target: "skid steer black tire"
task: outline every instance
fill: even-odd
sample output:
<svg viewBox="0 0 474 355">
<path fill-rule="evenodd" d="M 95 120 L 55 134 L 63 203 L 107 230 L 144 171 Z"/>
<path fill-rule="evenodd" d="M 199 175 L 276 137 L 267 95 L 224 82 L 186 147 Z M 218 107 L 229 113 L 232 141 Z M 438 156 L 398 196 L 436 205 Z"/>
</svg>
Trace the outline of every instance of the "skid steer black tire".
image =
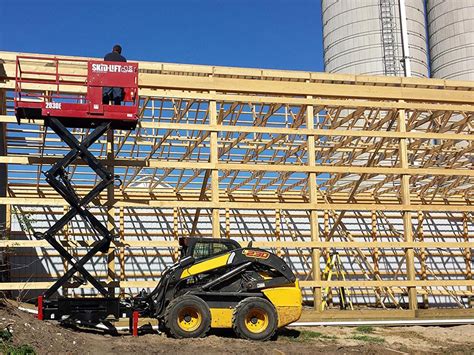
<svg viewBox="0 0 474 355">
<path fill-rule="evenodd" d="M 211 315 L 208 305 L 200 297 L 189 295 L 183 295 L 172 300 L 167 307 L 165 312 L 164 319 L 166 330 L 169 335 L 175 338 L 195 338 L 204 337 L 210 328 L 211 322 Z"/>
<path fill-rule="evenodd" d="M 237 336 L 249 340 L 254 340 L 265 341 L 271 338 L 276 333 L 278 322 L 278 316 L 275 308 L 268 300 L 257 297 L 250 297 L 241 301 L 236 307 L 233 313 L 232 323 L 233 329 Z"/>
</svg>

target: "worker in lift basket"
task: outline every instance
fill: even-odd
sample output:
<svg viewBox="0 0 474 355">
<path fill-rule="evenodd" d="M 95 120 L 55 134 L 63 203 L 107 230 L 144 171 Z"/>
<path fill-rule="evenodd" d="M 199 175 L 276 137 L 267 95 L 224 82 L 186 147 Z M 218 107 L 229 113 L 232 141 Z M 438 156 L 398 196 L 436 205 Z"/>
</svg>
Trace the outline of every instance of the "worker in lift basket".
<svg viewBox="0 0 474 355">
<path fill-rule="evenodd" d="M 114 105 L 120 105 L 124 98 L 124 89 L 116 87 L 103 87 L 103 104 L 109 104 L 110 101 L 112 101 Z M 103 61 L 123 62 L 127 62 L 126 58 L 121 55 L 122 49 L 120 45 L 115 45 L 110 53 L 106 54 Z"/>
</svg>

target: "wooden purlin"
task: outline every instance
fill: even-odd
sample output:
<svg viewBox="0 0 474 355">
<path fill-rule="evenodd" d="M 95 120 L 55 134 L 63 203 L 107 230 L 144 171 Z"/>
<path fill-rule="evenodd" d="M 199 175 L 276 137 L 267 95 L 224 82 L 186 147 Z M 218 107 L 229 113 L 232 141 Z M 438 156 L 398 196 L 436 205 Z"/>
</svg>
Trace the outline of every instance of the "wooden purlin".
<svg viewBox="0 0 474 355">
<path fill-rule="evenodd" d="M 104 161 L 113 159 L 115 172 L 125 183 L 112 191 L 116 201 L 107 205 L 109 215 L 120 228 L 120 240 L 113 244 L 119 255 L 109 254 L 108 274 L 98 274 L 104 282 L 124 293 L 127 287 L 154 287 L 159 273 L 151 271 L 133 274 L 125 270 L 126 262 L 152 254 L 162 258 L 175 256 L 177 234 L 190 235 L 194 217 L 199 209 L 198 235 L 240 238 L 280 253 L 295 269 L 305 288 L 305 295 L 315 298 L 317 305 L 321 287 L 354 286 L 354 295 L 371 295 L 379 306 L 403 304 L 409 289 L 411 310 L 416 309 L 416 296 L 444 295 L 459 307 L 458 297 L 472 297 L 473 285 L 470 256 L 473 248 L 474 140 L 474 83 L 427 79 L 362 76 L 140 62 L 141 119 L 136 132 L 115 130 L 113 154 L 105 138 L 91 149 Z M 67 148 L 53 135 L 47 133 L 38 121 L 30 121 L 18 126 L 12 112 L 12 99 L 9 95 L 0 122 L 7 124 L 7 153 L 0 156 L 0 164 L 9 167 L 8 196 L 0 196 L 0 204 L 18 206 L 43 220 L 55 215 L 54 208 L 65 204 L 44 182 L 40 171 L 57 160 Z M 320 280 L 317 274 L 324 265 L 320 251 L 337 248 L 344 260 L 355 263 L 346 284 Z M 0 247 L 10 246 L 19 256 L 33 257 L 27 248 L 38 247 L 51 258 L 55 255 L 44 241 L 18 240 L 32 237 L 15 233 L 10 241 L 0 241 Z M 15 53 L 1 52 L 0 88 L 11 90 L 13 86 Z M 156 213 L 170 221 L 171 229 L 131 229 L 129 219 L 145 221 Z M 81 256 L 88 244 L 89 234 L 70 229 L 68 246 Z M 95 178 L 79 163 L 69 171 L 73 180 L 86 187 Z M 440 270 L 429 268 L 435 258 L 459 260 L 459 267 Z M 27 288 L 46 288 L 40 276 L 34 276 Z M 403 114 L 406 118 L 406 131 L 393 125 Z M 439 232 L 422 225 L 452 224 Z M 96 204 L 105 207 L 108 197 L 104 193 Z M 83 67 L 70 66 L 69 73 L 85 72 Z M 385 267 L 391 260 L 402 261 L 403 266 Z M 260 220 L 265 219 L 259 230 L 249 228 Z M 82 128 L 73 131 L 78 138 L 86 133 Z M 13 289 L 18 283 L 0 285 L 3 289 Z M 411 226 L 418 232 L 404 239 Z M 114 265 L 116 257 L 120 270 L 120 279 Z M 50 212 L 45 218 L 43 209 L 48 208 Z M 439 306 L 430 299 L 429 307 Z M 319 240 L 320 227 L 325 238 Z M 203 180 L 210 174 L 210 184 Z"/>
</svg>

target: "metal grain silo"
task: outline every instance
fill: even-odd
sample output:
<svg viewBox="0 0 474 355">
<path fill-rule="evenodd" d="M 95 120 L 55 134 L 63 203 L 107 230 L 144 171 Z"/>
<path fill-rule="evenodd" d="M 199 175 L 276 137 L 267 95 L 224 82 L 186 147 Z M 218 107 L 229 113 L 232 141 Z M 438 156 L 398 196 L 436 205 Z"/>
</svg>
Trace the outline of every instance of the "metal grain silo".
<svg viewBox="0 0 474 355">
<path fill-rule="evenodd" d="M 432 77 L 439 78 L 463 80 L 474 80 L 474 0 L 427 0 L 428 27 L 429 41 L 431 60 L 431 71 Z"/>
<path fill-rule="evenodd" d="M 405 54 L 407 51 L 411 69 L 407 76 L 428 77 L 427 46 L 424 4 L 423 0 L 322 0 L 323 41 L 324 47 L 325 70 L 329 72 L 342 73 L 401 76 L 405 75 L 404 62 Z M 406 13 L 406 21 L 400 22 L 400 9 Z M 406 34 L 402 42 L 402 32 Z M 403 2 L 401 7 L 399 1 Z"/>
</svg>

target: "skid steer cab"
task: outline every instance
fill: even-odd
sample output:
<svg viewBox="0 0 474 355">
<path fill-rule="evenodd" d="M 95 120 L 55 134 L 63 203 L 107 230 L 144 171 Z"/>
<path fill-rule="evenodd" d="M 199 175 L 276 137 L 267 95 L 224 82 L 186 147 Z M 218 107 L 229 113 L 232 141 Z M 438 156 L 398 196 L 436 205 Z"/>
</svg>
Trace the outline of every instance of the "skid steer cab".
<svg viewBox="0 0 474 355">
<path fill-rule="evenodd" d="M 138 63 L 109 62 L 105 61 L 29 56 L 16 56 L 15 105 L 15 112 L 19 122 L 23 119 L 42 119 L 46 121 L 52 117 L 59 119 L 67 127 L 81 127 L 85 128 L 94 127 L 105 121 L 110 122 L 110 128 L 129 129 L 134 129 L 138 120 Z M 104 88 L 117 88 L 123 90 L 121 105 L 113 105 L 108 102 L 103 103 L 103 94 Z"/>
<path fill-rule="evenodd" d="M 131 300 L 131 307 L 140 310 L 139 315 L 158 318 L 161 329 L 171 336 L 178 338 L 204 337 L 211 328 L 232 328 L 237 336 L 251 340 L 268 340 L 274 335 L 277 329 L 298 320 L 302 311 L 302 296 L 298 282 L 294 274 L 284 260 L 269 251 L 251 247 L 242 248 L 237 241 L 217 238 L 180 238 L 181 257 L 179 261 L 165 270 L 155 290 L 149 294 L 143 293 Z"/>
</svg>

